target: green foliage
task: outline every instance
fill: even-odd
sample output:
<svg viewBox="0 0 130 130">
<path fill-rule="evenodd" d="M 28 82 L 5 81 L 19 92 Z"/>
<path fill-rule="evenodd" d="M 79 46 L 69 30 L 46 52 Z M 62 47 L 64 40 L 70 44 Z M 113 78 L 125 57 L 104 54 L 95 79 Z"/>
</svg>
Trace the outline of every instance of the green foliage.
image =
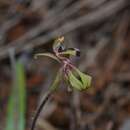
<svg viewBox="0 0 130 130">
<path fill-rule="evenodd" d="M 8 102 L 7 115 L 6 127 L 5 130 L 25 130 L 25 113 L 26 109 L 25 104 L 26 96 L 25 81 L 25 77 L 24 68 L 22 64 L 18 62 L 17 62 L 15 67 L 15 71 L 16 75 L 14 81 L 15 79 L 14 84 L 14 86 L 13 86 L 11 94 Z"/>
</svg>

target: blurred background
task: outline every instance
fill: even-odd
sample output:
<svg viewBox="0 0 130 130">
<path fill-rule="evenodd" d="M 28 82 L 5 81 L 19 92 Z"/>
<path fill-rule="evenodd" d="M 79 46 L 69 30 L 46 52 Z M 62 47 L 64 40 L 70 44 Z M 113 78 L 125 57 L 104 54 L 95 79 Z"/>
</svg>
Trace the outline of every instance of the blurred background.
<svg viewBox="0 0 130 130">
<path fill-rule="evenodd" d="M 62 83 L 59 90 L 53 94 L 52 98 L 46 105 L 44 109 L 41 113 L 36 126 L 36 130 L 130 130 L 130 42 L 130 0 L 0 0 L 0 130 L 29 130 L 37 107 L 40 102 L 42 97 L 48 89 L 55 76 L 57 71 L 60 66 L 54 61 L 47 58 L 40 58 L 36 60 L 34 58 L 34 54 L 38 52 L 52 52 L 52 44 L 57 37 L 61 36 L 65 37 L 64 45 L 68 47 L 75 47 L 81 49 L 81 57 L 73 59 L 74 64 L 82 71 L 92 76 L 93 77 L 91 88 L 83 92 L 76 92 L 78 91 L 68 92 L 67 89 L 66 84 Z"/>
</svg>

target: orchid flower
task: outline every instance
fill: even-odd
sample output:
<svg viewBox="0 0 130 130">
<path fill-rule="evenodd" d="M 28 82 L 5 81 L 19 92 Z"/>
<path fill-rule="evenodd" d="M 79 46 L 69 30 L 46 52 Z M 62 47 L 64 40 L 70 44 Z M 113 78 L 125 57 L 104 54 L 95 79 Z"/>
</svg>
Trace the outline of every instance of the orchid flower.
<svg viewBox="0 0 130 130">
<path fill-rule="evenodd" d="M 55 60 L 61 64 L 61 67 L 58 72 L 54 81 L 51 86 L 49 90 L 46 94 L 42 100 L 42 101 L 37 110 L 32 123 L 31 130 L 34 130 L 36 122 L 40 113 L 44 106 L 47 101 L 51 95 L 53 91 L 57 89 L 61 81 L 62 77 L 63 77 L 66 82 L 69 83 L 70 87 L 68 87 L 72 90 L 75 89 L 79 91 L 85 90 L 90 87 L 91 83 L 91 76 L 87 75 L 88 74 L 83 73 L 77 68 L 72 64 L 70 57 L 73 56 L 80 56 L 80 50 L 75 48 L 65 48 L 63 44 L 64 40 L 64 37 L 59 37 L 61 38 L 56 39 L 53 45 L 53 53 L 41 53 L 35 54 L 35 58 L 37 58 L 41 56 L 46 56 L 51 58 Z"/>
<path fill-rule="evenodd" d="M 61 66 L 60 70 L 59 70 L 55 80 L 54 81 L 51 88 L 53 90 L 57 88 L 58 87 L 61 80 L 62 79 L 61 76 L 63 77 L 65 81 L 67 81 L 70 85 L 70 87 L 72 90 L 75 89 L 80 91 L 85 90 L 91 86 L 91 78 L 92 80 L 91 76 L 87 75 L 88 74 L 83 73 L 77 68 L 72 64 L 70 57 L 72 56 L 76 56 L 76 57 L 80 56 L 80 50 L 76 48 L 65 48 L 63 44 L 64 40 L 64 37 L 59 37 L 61 38 L 56 39 L 53 45 L 53 53 L 39 53 L 35 55 L 35 58 L 38 58 L 40 56 L 46 56 L 51 58 L 55 60 L 61 64 Z"/>
</svg>

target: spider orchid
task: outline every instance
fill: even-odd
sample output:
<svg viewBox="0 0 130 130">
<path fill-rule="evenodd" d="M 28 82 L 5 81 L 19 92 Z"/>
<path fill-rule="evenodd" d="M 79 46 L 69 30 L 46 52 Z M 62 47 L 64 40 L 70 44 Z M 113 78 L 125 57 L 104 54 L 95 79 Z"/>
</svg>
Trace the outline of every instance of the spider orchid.
<svg viewBox="0 0 130 130">
<path fill-rule="evenodd" d="M 57 61 L 61 64 L 61 67 L 57 74 L 56 78 L 52 84 L 52 85 L 48 92 L 43 99 L 37 110 L 32 123 L 31 130 L 34 130 L 36 122 L 40 113 L 49 97 L 50 97 L 52 92 L 57 89 L 62 78 L 60 77 L 63 77 L 65 81 L 70 84 L 70 90 L 75 89 L 79 91 L 85 90 L 90 87 L 91 83 L 91 76 L 87 75 L 83 73 L 72 64 L 70 58 L 72 56 L 80 56 L 80 53 L 79 49 L 73 48 L 67 48 L 67 49 L 63 46 L 64 38 L 65 37 L 60 37 L 54 42 L 53 47 L 53 52 L 55 53 L 39 53 L 35 55 L 35 59 L 36 58 L 40 56 L 46 56 L 51 58 Z"/>
<path fill-rule="evenodd" d="M 65 48 L 63 44 L 64 40 L 64 37 L 59 37 L 61 38 L 56 39 L 53 45 L 53 52 L 55 53 L 39 53 L 35 55 L 35 59 L 36 58 L 40 56 L 47 56 L 59 62 L 60 63 L 62 67 L 60 69 L 56 77 L 56 78 L 53 83 L 51 89 L 53 89 L 53 90 L 57 88 L 61 80 L 61 76 L 63 76 L 64 80 L 68 82 L 70 84 L 70 88 L 73 89 L 73 88 L 80 91 L 84 90 L 90 87 L 91 83 L 91 76 L 87 75 L 83 73 L 72 64 L 71 61 L 70 57 L 73 56 L 80 56 L 80 50 L 76 48 Z"/>
</svg>

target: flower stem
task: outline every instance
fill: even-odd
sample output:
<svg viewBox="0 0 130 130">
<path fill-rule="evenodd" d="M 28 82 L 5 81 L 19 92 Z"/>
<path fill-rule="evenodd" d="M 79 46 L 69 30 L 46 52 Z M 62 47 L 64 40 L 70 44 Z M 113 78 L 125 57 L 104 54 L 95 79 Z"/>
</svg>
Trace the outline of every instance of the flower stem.
<svg viewBox="0 0 130 130">
<path fill-rule="evenodd" d="M 52 91 L 50 89 L 50 92 L 49 90 L 43 98 L 41 102 L 41 103 L 37 109 L 37 110 L 32 123 L 31 130 L 34 130 L 35 128 L 36 123 L 39 116 L 46 103 L 51 96 L 52 95 Z"/>
</svg>

